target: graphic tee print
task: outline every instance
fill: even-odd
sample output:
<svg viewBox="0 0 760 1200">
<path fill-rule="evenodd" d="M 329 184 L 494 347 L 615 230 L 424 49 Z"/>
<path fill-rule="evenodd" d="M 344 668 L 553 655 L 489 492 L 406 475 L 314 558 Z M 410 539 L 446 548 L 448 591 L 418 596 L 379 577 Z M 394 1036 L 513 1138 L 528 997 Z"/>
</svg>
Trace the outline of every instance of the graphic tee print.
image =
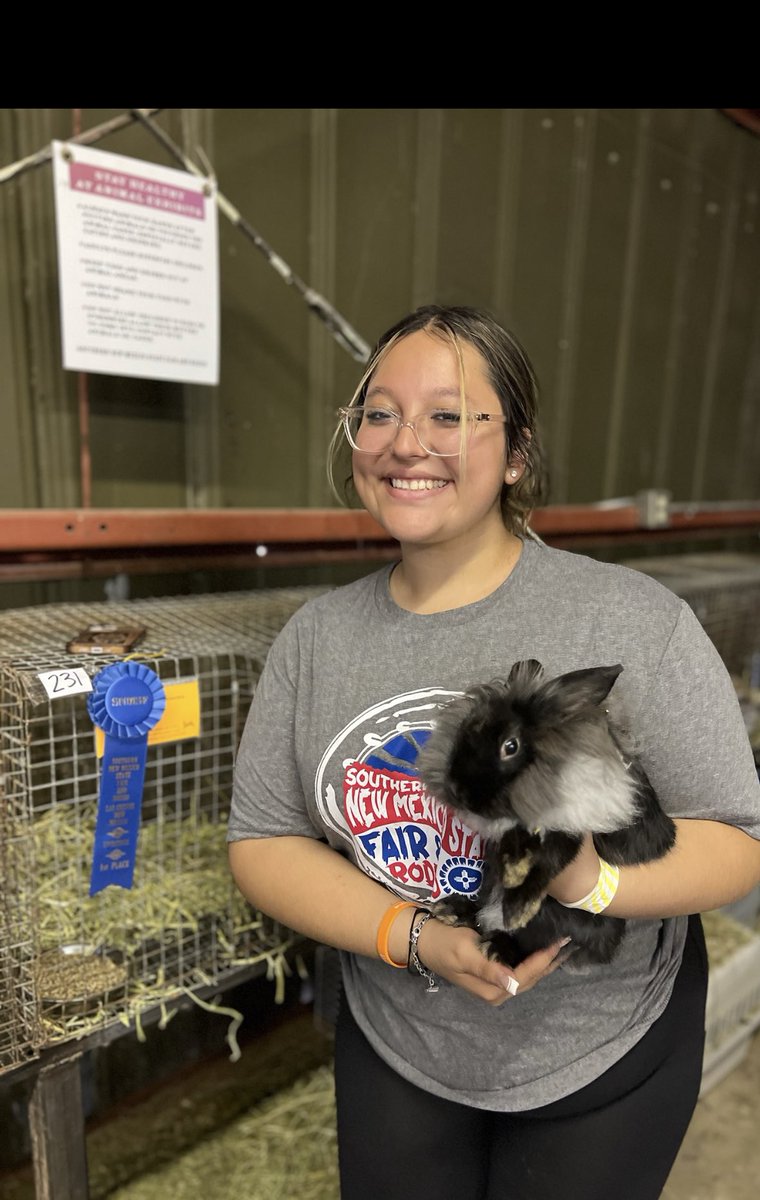
<svg viewBox="0 0 760 1200">
<path fill-rule="evenodd" d="M 430 688 L 394 696 L 364 711 L 340 731 L 321 758 L 315 779 L 315 801 L 323 822 L 351 846 L 357 863 L 366 873 L 405 898 L 433 901 L 457 893 L 474 899 L 482 885 L 484 844 L 480 835 L 469 828 L 449 808 L 427 793 L 416 768 L 417 755 L 432 731 L 437 710 L 462 693 Z"/>
</svg>

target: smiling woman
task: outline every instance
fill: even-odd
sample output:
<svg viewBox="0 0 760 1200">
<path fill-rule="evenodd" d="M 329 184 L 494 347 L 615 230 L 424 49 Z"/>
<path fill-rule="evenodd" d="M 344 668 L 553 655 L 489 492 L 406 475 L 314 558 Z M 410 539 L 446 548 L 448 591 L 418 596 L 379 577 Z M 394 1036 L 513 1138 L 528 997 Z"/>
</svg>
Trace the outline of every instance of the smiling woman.
<svg viewBox="0 0 760 1200">
<path fill-rule="evenodd" d="M 479 599 L 504 581 L 519 557 L 518 533 L 524 531 L 528 509 L 542 498 L 541 448 L 536 423 L 536 380 L 524 351 L 510 334 L 476 310 L 424 308 L 395 326 L 380 340 L 348 408 L 339 410 L 342 421 L 331 446 L 331 472 L 343 432 L 353 450 L 351 483 L 363 505 L 403 547 L 402 560 L 391 576 L 391 594 L 402 607 L 421 612 L 440 611 Z M 453 555 L 467 564 L 467 571 L 450 571 L 447 559 Z M 435 548 L 435 554 L 418 559 L 418 551 Z"/>
<path fill-rule="evenodd" d="M 760 787 L 741 711 L 728 672 L 692 611 L 674 593 L 641 572 L 548 547 L 530 535 L 529 515 L 544 494 L 535 376 L 522 346 L 492 316 L 475 308 L 428 306 L 411 313 L 380 337 L 332 440 L 331 480 L 341 453 L 350 453 L 352 491 L 399 545 L 398 561 L 303 605 L 270 648 L 239 747 L 228 834 L 231 870 L 241 891 L 257 908 L 292 928 L 342 951 L 343 995 L 336 1028 L 335 1079 L 342 1200 L 389 1200 L 419 1177 L 439 1199 L 602 1200 L 625 1184 L 626 1200 L 658 1200 L 696 1105 L 703 1059 L 706 958 L 699 913 L 738 900 L 760 882 Z M 562 675 L 614 663 L 623 667 L 604 702 L 631 744 L 676 832 L 674 848 L 653 863 L 620 866 L 608 887 L 591 833 L 581 831 L 576 856 L 543 885 L 558 907 L 560 931 L 553 944 L 507 966 L 486 954 L 481 930 L 441 920 L 436 901 L 488 893 L 488 834 L 424 786 L 417 759 L 448 708 L 475 686 L 508 674 L 513 662 L 540 661 L 550 687 Z M 625 931 L 612 963 L 575 964 L 562 909 L 622 917 Z M 584 785 L 605 805 L 606 778 L 592 769 Z"/>
<path fill-rule="evenodd" d="M 353 452 L 354 487 L 366 509 L 402 544 L 402 562 L 392 576 L 392 595 L 408 608 L 412 586 L 428 595 L 432 578 L 426 564 L 421 578 L 413 566 L 429 562 L 416 554 L 434 547 L 438 550 L 439 576 L 452 577 L 445 562 L 452 555 L 466 554 L 473 572 L 489 590 L 503 580 L 518 554 L 518 539 L 505 528 L 501 515 L 500 497 L 502 487 L 525 470 L 521 458 L 509 452 L 503 424 L 478 422 L 475 434 L 468 439 L 464 461 L 456 447 L 444 457 L 426 449 L 410 423 L 423 421 L 428 424 L 440 407 L 442 392 L 459 395 L 459 365 L 453 347 L 439 336 L 420 329 L 397 342 L 383 357 L 372 378 L 369 400 L 376 405 L 380 396 L 396 407 L 395 436 L 375 453 Z M 473 347 L 465 343 L 461 349 L 467 410 L 501 417 L 498 395 L 489 382 L 485 362 Z M 459 602 L 478 598 L 469 589 Z M 475 431 L 475 423 L 468 420 L 462 428 Z M 455 439 L 460 439 L 460 429 L 455 428 Z"/>
</svg>

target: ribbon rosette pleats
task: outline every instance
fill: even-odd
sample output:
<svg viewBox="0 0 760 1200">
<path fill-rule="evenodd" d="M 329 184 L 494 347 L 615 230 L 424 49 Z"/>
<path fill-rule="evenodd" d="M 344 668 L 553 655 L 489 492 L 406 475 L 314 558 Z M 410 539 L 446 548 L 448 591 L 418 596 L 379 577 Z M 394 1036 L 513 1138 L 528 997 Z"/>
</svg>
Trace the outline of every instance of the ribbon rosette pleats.
<svg viewBox="0 0 760 1200">
<path fill-rule="evenodd" d="M 127 661 L 113 664 L 103 669 L 92 680 L 93 691 L 89 694 L 87 702 L 90 718 L 105 734 L 90 888 L 91 896 L 110 884 L 130 888 L 132 884 L 140 819 L 148 735 L 164 713 L 166 700 L 164 688 L 157 674 L 142 663 Z"/>
</svg>

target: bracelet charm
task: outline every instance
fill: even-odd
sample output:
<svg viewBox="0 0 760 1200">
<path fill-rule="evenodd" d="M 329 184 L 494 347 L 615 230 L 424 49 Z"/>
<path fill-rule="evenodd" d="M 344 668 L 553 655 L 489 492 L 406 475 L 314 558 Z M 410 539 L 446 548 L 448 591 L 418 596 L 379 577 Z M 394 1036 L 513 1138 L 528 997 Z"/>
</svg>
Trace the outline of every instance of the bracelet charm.
<svg viewBox="0 0 760 1200">
<path fill-rule="evenodd" d="M 416 909 L 410 930 L 409 943 L 408 968 L 411 973 L 417 972 L 429 982 L 425 993 L 436 993 L 439 989 L 438 984 L 433 974 L 424 964 L 419 957 L 417 950 L 417 945 L 421 931 L 426 923 L 433 915 L 428 909 Z"/>
</svg>

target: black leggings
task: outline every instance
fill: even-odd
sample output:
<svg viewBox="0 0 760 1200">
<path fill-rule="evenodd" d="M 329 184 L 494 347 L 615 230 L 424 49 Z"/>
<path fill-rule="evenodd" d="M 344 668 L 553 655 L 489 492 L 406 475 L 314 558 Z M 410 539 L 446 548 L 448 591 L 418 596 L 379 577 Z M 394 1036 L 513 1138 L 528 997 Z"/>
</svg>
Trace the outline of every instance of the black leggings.
<svg viewBox="0 0 760 1200">
<path fill-rule="evenodd" d="M 485 1111 L 443 1099 L 406 1081 L 379 1058 L 357 1026 L 345 1001 L 341 1003 L 336 1029 L 335 1068 L 341 1200 L 402 1200 L 405 1195 L 419 1194 L 441 1200 L 637 1200 L 658 1200 L 694 1112 L 701 1081 L 707 977 L 707 956 L 700 917 L 690 917 L 683 959 L 668 1006 L 637 1044 L 599 1078 L 573 1094 L 533 1111 L 509 1113 Z"/>
</svg>

